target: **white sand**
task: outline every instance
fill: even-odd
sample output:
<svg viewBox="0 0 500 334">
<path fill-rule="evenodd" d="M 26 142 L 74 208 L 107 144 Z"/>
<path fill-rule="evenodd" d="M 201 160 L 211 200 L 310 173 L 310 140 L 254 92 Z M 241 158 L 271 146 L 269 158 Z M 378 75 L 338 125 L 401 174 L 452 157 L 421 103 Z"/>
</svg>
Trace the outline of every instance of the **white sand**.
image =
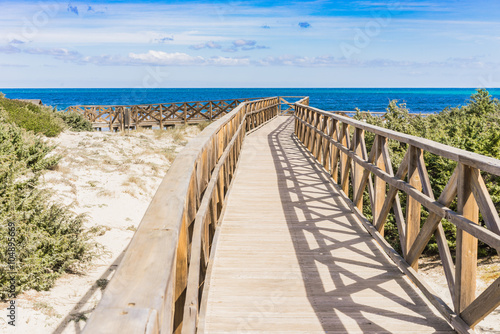
<svg viewBox="0 0 500 334">
<path fill-rule="evenodd" d="M 66 274 L 57 280 L 55 286 L 49 291 L 38 292 L 33 290 L 25 292 L 17 298 L 18 309 L 16 328 L 7 325 L 5 314 L 6 304 L 0 304 L 3 314 L 0 318 L 0 333 L 79 333 L 85 324 L 85 320 L 101 298 L 101 291 L 96 282 L 105 285 L 116 269 L 117 260 L 129 243 L 163 177 L 170 166 L 175 154 L 179 152 L 188 141 L 200 132 L 196 125 L 162 132 L 147 130 L 125 134 L 103 132 L 81 133 L 65 132 L 53 141 L 59 145 L 54 152 L 63 156 L 55 171 L 47 171 L 43 177 L 46 186 L 54 191 L 53 200 L 72 206 L 74 213 L 86 213 L 88 217 L 87 228 L 97 227 L 101 235 L 94 240 L 104 246 L 106 253 L 92 264 L 83 274 Z"/>
</svg>

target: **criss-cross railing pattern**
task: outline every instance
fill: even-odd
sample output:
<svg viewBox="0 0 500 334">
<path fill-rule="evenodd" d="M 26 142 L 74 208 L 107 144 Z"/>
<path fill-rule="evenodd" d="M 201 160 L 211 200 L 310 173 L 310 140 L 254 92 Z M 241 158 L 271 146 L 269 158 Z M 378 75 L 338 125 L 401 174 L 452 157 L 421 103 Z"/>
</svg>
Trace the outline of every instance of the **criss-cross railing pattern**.
<svg viewBox="0 0 500 334">
<path fill-rule="evenodd" d="M 161 129 L 167 125 L 199 123 L 205 121 L 212 121 L 225 115 L 238 106 L 241 102 L 253 101 L 258 100 L 263 98 L 241 98 L 236 99 L 184 102 L 163 103 L 157 104 L 112 106 L 71 106 L 66 110 L 73 112 L 80 113 L 92 123 L 94 128 L 99 129 L 106 128 L 114 130 L 123 130 L 126 128 L 149 127 L 158 127 Z M 279 114 L 284 114 L 293 113 L 294 109 L 293 103 L 289 102 L 280 96 L 279 102 L 283 107 Z M 302 97 L 285 97 L 288 98 L 304 98 Z"/>
<path fill-rule="evenodd" d="M 500 176 L 500 161 L 424 139 L 392 131 L 304 105 L 296 104 L 295 134 L 329 173 L 351 202 L 353 211 L 366 223 L 366 227 L 404 271 L 459 332 L 468 332 L 481 320 L 500 305 L 500 277 L 476 298 L 476 275 L 478 239 L 493 248 L 500 251 L 500 218 L 483 179 L 482 172 Z M 433 235 L 436 239 L 453 304 L 454 311 L 424 283 L 417 273 L 419 257 Z M 439 197 L 435 198 L 424 159 L 424 151 L 457 162 L 456 168 Z M 391 209 L 396 219 L 402 253 L 402 257 L 393 250 L 383 238 L 385 224 Z M 406 146 L 406 153 L 397 171 L 393 170 L 388 140 L 394 140 Z M 444 218 L 456 226 L 456 258 L 454 262 L 441 222 Z M 365 133 L 371 133 L 374 138 L 370 153 L 365 142 Z M 369 205 L 373 218 L 369 222 L 363 215 L 363 205 Z M 421 207 L 430 213 L 421 227 Z M 404 214 L 399 193 L 406 193 L 406 209 Z M 364 203 L 362 198 L 368 187 L 369 203 Z M 480 212 L 487 228 L 478 225 Z M 450 210 L 450 206 L 456 199 L 457 211 Z"/>
</svg>

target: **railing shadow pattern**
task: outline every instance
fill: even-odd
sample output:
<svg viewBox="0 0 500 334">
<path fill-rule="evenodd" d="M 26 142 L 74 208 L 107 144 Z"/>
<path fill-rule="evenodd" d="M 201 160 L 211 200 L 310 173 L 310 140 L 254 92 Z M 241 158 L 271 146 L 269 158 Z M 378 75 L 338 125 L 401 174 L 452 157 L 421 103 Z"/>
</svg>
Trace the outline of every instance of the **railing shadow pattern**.
<svg viewBox="0 0 500 334">
<path fill-rule="evenodd" d="M 278 183 L 283 209 L 287 214 L 287 225 L 294 241 L 296 255 L 302 269 L 303 279 L 309 301 L 322 325 L 325 332 L 348 332 L 354 330 L 365 332 L 395 332 L 406 326 L 418 330 L 420 326 L 433 327 L 440 332 L 452 332 L 447 322 L 435 315 L 424 300 L 405 279 L 403 274 L 395 268 L 394 264 L 380 249 L 361 224 L 352 217 L 352 213 L 339 191 L 332 183 L 331 177 L 294 136 L 290 125 L 292 118 L 270 134 L 268 138 L 278 175 Z M 325 268 L 330 277 L 325 279 L 325 269 L 320 272 L 319 267 Z M 355 257 L 346 258 L 347 252 Z M 330 286 L 324 282 L 332 282 Z"/>
<path fill-rule="evenodd" d="M 479 240 L 495 249 L 500 250 L 500 218 L 486 187 L 481 172 L 500 175 L 500 161 L 424 139 L 399 133 L 307 106 L 296 104 L 295 125 L 295 134 L 331 176 L 333 181 L 339 186 L 355 212 L 378 242 L 401 268 L 424 293 L 434 305 L 460 333 L 470 332 L 475 325 L 500 305 L 500 277 L 476 298 L 475 294 L 476 284 L 477 247 Z M 453 303 L 450 308 L 417 274 L 419 257 L 433 235 L 435 236 Z M 424 159 L 424 151 L 457 162 L 457 167 L 439 197 L 435 199 Z M 384 228 L 388 214 L 392 210 L 396 219 L 403 256 L 396 253 L 383 238 Z M 457 227 L 457 240 L 456 261 L 453 260 L 441 223 L 443 217 Z M 407 146 L 406 154 L 397 171 L 393 171 L 388 141 L 393 140 Z M 365 132 L 371 132 L 375 137 L 373 146 L 368 154 L 365 139 Z M 406 216 L 403 214 L 398 191 L 407 194 Z M 369 222 L 362 214 L 363 205 L 369 205 L 374 218 Z M 421 226 L 421 206 L 430 212 L 426 222 Z M 363 203 L 364 189 L 368 189 L 370 203 Z M 456 198 L 458 208 L 456 213 L 448 207 Z M 487 228 L 477 225 L 480 211 Z"/>
</svg>

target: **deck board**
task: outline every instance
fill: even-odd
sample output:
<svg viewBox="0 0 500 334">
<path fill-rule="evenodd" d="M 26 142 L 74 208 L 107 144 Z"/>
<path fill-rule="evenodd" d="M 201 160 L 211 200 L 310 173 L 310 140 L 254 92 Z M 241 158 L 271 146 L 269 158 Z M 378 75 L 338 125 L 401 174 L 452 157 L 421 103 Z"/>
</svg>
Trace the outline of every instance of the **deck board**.
<svg viewBox="0 0 500 334">
<path fill-rule="evenodd" d="M 205 333 L 455 333 L 433 308 L 378 246 L 350 211 L 341 197 L 309 154 L 293 136 L 293 124 L 290 117 L 279 117 L 246 138 L 220 230 L 209 286 L 204 326 Z"/>
</svg>

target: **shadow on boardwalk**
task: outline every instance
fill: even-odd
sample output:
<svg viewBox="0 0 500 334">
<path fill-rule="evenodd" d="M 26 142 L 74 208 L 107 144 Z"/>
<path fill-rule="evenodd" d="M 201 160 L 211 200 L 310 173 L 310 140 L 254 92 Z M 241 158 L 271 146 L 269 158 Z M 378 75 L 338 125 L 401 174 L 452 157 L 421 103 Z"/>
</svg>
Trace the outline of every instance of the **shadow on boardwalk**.
<svg viewBox="0 0 500 334">
<path fill-rule="evenodd" d="M 453 332 L 445 321 L 434 313 L 427 303 L 391 261 L 379 248 L 360 223 L 356 221 L 336 188 L 331 182 L 331 178 L 293 134 L 293 118 L 291 117 L 267 136 L 277 175 L 280 196 L 290 235 L 294 240 L 295 253 L 299 262 L 308 299 L 325 332 L 398 332 L 417 332 L 421 330 L 438 333 Z"/>
</svg>

